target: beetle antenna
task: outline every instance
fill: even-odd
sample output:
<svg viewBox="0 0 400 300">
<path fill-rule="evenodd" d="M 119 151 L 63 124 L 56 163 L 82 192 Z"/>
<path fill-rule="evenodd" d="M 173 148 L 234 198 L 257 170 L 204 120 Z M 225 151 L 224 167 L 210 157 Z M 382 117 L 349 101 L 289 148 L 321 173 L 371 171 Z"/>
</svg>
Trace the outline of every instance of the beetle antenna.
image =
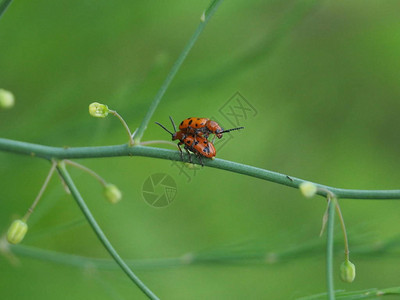
<svg viewBox="0 0 400 300">
<path fill-rule="evenodd" d="M 224 133 L 237 130 L 244 129 L 244 127 L 237 127 L 239 128 L 234 128 L 226 130 L 225 130 L 219 133 Z"/>
<path fill-rule="evenodd" d="M 173 135 L 173 133 L 166 128 L 166 127 L 161 124 L 157 122 L 154 122 L 161 127 L 166 131 L 171 134 L 172 137 Z"/>
<path fill-rule="evenodd" d="M 169 116 L 170 119 L 173 126 L 174 131 L 176 132 L 177 131 L 176 128 L 175 124 L 171 116 Z"/>
</svg>

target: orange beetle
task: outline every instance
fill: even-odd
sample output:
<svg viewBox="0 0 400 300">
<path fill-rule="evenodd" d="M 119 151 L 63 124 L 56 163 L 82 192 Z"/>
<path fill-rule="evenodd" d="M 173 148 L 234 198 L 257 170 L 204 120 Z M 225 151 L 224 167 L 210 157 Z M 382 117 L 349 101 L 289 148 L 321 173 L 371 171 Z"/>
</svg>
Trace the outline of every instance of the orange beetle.
<svg viewBox="0 0 400 300">
<path fill-rule="evenodd" d="M 192 117 L 184 120 L 180 123 L 179 128 L 182 132 L 194 134 L 199 136 L 203 136 L 207 138 L 211 134 L 215 134 L 218 138 L 222 138 L 222 133 L 228 132 L 236 130 L 243 129 L 244 127 L 233 128 L 231 129 L 225 130 L 216 122 L 212 120 L 205 118 L 198 118 Z"/>
<path fill-rule="evenodd" d="M 179 143 L 177 145 L 180 152 L 183 161 L 183 154 L 182 150 L 180 146 L 184 144 L 184 148 L 189 156 L 189 162 L 193 163 L 192 162 L 191 156 L 189 151 L 193 152 L 198 157 L 200 161 L 202 166 L 204 166 L 202 159 L 202 156 L 209 158 L 216 157 L 216 151 L 214 146 L 211 142 L 207 140 L 207 138 L 202 136 L 198 136 L 192 133 L 186 133 L 182 131 L 176 131 L 176 127 L 171 117 L 170 118 L 171 122 L 175 131 L 174 133 L 173 133 L 160 123 L 156 122 L 155 123 L 171 134 L 172 140 L 179 140 Z"/>
</svg>

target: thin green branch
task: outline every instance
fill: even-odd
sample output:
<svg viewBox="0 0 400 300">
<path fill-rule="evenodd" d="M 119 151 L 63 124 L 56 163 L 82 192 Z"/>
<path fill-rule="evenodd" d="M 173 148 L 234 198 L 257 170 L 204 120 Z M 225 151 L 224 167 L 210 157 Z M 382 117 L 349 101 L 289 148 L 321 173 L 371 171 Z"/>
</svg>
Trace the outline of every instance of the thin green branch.
<svg viewBox="0 0 400 300">
<path fill-rule="evenodd" d="M 220 264 L 236 264 L 234 265 L 242 264 L 246 265 L 253 264 L 260 264 L 267 265 L 279 263 L 299 258 L 319 255 L 324 248 L 324 244 L 320 237 L 305 243 L 288 247 L 283 247 L 282 250 L 277 250 L 269 244 L 234 244 L 220 248 L 209 249 L 206 251 L 193 252 L 187 253 L 177 257 L 141 259 L 137 260 L 127 259 L 126 263 L 130 266 L 136 269 L 172 268 L 173 267 L 194 265 L 197 264 L 211 264 L 215 265 Z M 118 267 L 112 260 L 81 256 L 47 250 L 21 244 L 16 245 L 10 245 L 10 250 L 14 254 L 41 260 L 83 268 L 89 264 L 101 269 L 114 269 Z"/>
<path fill-rule="evenodd" d="M 327 291 L 329 300 L 334 300 L 335 298 L 334 284 L 333 275 L 333 255 L 334 233 L 334 217 L 335 213 L 336 199 L 328 195 L 328 213 L 327 236 L 327 246 L 326 269 Z"/>
<path fill-rule="evenodd" d="M 315 238 L 301 244 L 286 246 L 279 246 L 263 241 L 255 241 L 255 243 L 240 243 L 208 249 L 207 251 L 194 251 L 180 256 L 163 258 L 134 259 L 126 259 L 125 261 L 128 265 L 136 270 L 141 269 L 169 268 L 194 265 L 197 264 L 211 264 L 215 265 L 220 264 L 248 265 L 252 264 L 263 265 L 276 264 L 300 259 L 298 257 L 316 257 L 321 255 L 326 246 L 325 242 L 319 238 Z M 30 246 L 23 244 L 13 245 L 7 244 L 7 250 L 16 255 L 61 264 L 83 268 L 88 265 L 92 265 L 97 268 L 102 269 L 116 269 L 120 267 L 111 259 L 102 259 L 82 256 L 47 250 Z M 378 242 L 373 239 L 366 244 L 364 238 L 359 238 L 359 233 L 354 233 L 353 239 L 358 240 L 359 246 L 353 246 L 352 253 L 366 257 L 372 258 L 378 256 L 381 258 L 398 257 L 400 248 L 400 234 Z M 41 231 L 35 233 L 26 237 L 26 241 L 30 242 L 39 238 L 48 237 L 55 234 L 59 234 L 63 231 L 82 225 L 83 219 L 78 219 L 67 223 Z M 336 235 L 334 243 L 340 243 L 340 238 L 338 233 Z M 0 244 L 0 254 L 7 254 L 7 252 L 2 250 Z M 340 254 L 341 250 L 338 249 L 334 254 Z"/>
<path fill-rule="evenodd" d="M 374 288 L 362 290 L 354 291 L 337 291 L 336 294 L 337 298 L 343 300 L 367 299 L 381 299 L 382 296 L 388 296 L 393 295 L 400 296 L 400 285 L 399 287 L 395 287 L 380 289 Z M 315 295 L 298 298 L 297 300 L 325 300 L 328 294 L 325 293 Z M 394 299 L 393 297 L 389 299 Z"/>
<path fill-rule="evenodd" d="M 65 160 L 63 161 L 67 164 L 75 167 L 86 172 L 99 181 L 102 186 L 105 187 L 107 183 L 103 178 L 94 171 L 80 164 L 70 160 Z"/>
<path fill-rule="evenodd" d="M 194 87 L 198 88 L 206 86 L 213 87 L 221 85 L 221 81 L 226 81 L 235 76 L 240 72 L 243 74 L 247 69 L 251 69 L 256 65 L 266 62 L 280 45 L 285 38 L 295 29 L 300 27 L 302 22 L 308 19 L 309 16 L 327 1 L 313 0 L 311 1 L 293 1 L 289 4 L 290 8 L 280 17 L 274 16 L 279 18 L 276 23 L 269 26 L 269 30 L 264 30 L 265 36 L 255 43 L 257 44 L 249 43 L 248 47 L 240 50 L 240 53 L 235 53 L 238 51 L 233 51 L 225 61 L 213 65 L 214 69 L 207 72 L 200 69 L 197 72 L 181 81 L 177 86 L 171 87 L 171 89 L 177 90 L 181 93 L 187 91 L 191 92 Z"/>
<path fill-rule="evenodd" d="M 345 260 L 349 260 L 349 247 L 347 233 L 345 224 L 343 216 L 339 205 L 339 201 L 336 201 L 336 210 L 339 217 L 340 222 L 343 234 L 344 242 L 344 244 Z"/>
<path fill-rule="evenodd" d="M 132 146 L 133 146 L 134 141 L 133 140 L 132 134 L 129 128 L 129 127 L 125 121 L 120 114 L 113 110 L 109 110 L 109 113 L 117 117 L 120 121 L 124 127 L 129 137 L 129 145 Z"/>
<path fill-rule="evenodd" d="M 114 260 L 81 256 L 42 249 L 30 246 L 20 244 L 14 247 L 14 245 L 10 245 L 10 251 L 14 254 L 49 262 L 83 268 L 89 264 L 99 269 L 112 270 L 118 268 Z M 187 265 L 181 257 L 174 257 L 172 258 L 162 258 L 139 260 L 125 260 L 126 264 L 135 269 L 147 269 L 162 268 L 175 267 L 185 265 Z"/>
<path fill-rule="evenodd" d="M 30 216 L 33 212 L 38 203 L 42 196 L 54 172 L 56 167 L 56 163 L 54 161 L 46 178 L 44 183 L 41 188 L 37 196 L 32 204 L 28 210 L 23 218 L 24 221 L 26 222 Z"/>
<path fill-rule="evenodd" d="M 151 299 L 158 299 L 156 295 L 139 279 L 129 267 L 122 259 L 113 247 L 103 232 L 84 201 L 66 169 L 64 163 L 60 163 L 57 167 L 58 172 L 60 173 L 76 201 L 89 223 L 99 239 L 112 257 L 121 268 L 134 283 Z"/>
<path fill-rule="evenodd" d="M 5 151 L 20 154 L 34 156 L 50 160 L 53 158 L 60 159 L 94 158 L 105 157 L 128 156 L 140 156 L 157 158 L 170 160 L 181 161 L 180 155 L 178 151 L 142 146 L 129 147 L 127 144 L 110 146 L 94 147 L 83 147 L 69 148 L 53 147 L 0 138 L 0 151 Z M 298 188 L 301 183 L 307 181 L 302 179 L 271 171 L 255 167 L 221 159 L 204 159 L 204 165 L 211 167 L 225 170 L 265 180 L 295 188 Z M 400 199 L 400 190 L 362 190 L 337 188 L 314 183 L 319 189 L 317 193 L 322 196 L 327 197 L 326 189 L 342 199 L 348 198 L 355 199 Z M 184 158 L 186 161 L 189 157 L 185 154 Z"/>
<path fill-rule="evenodd" d="M 5 0 L 1 2 L 0 5 L 0 18 L 1 18 L 9 6 L 11 4 L 12 0 Z"/>
<path fill-rule="evenodd" d="M 201 17 L 199 25 L 194 33 L 191 37 L 173 66 L 162 85 L 155 97 L 147 113 L 139 127 L 134 137 L 134 144 L 137 145 L 139 144 L 144 133 L 150 120 L 161 100 L 170 84 L 181 66 L 195 43 L 207 24 L 210 19 L 218 7 L 222 2 L 222 0 L 213 0 Z"/>
</svg>

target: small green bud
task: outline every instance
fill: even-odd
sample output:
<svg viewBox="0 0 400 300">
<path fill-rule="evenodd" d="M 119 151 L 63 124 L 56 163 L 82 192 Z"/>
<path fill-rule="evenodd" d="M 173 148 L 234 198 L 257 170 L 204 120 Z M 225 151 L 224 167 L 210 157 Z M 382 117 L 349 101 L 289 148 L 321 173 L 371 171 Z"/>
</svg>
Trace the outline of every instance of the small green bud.
<svg viewBox="0 0 400 300">
<path fill-rule="evenodd" d="M 340 273 L 342 281 L 350 283 L 354 281 L 356 274 L 356 272 L 355 265 L 348 260 L 347 260 L 343 262 L 340 267 Z"/>
<path fill-rule="evenodd" d="M 96 117 L 103 118 L 107 116 L 109 112 L 108 106 L 106 105 L 95 102 L 89 105 L 89 113 L 94 117 Z"/>
<path fill-rule="evenodd" d="M 14 105 L 15 100 L 14 99 L 14 95 L 9 91 L 2 89 L 0 89 L 0 109 L 8 109 L 13 107 Z"/>
<path fill-rule="evenodd" d="M 104 194 L 106 198 L 110 203 L 114 204 L 120 201 L 122 197 L 122 193 L 121 192 L 116 185 L 110 183 L 106 185 L 104 190 Z"/>
<path fill-rule="evenodd" d="M 310 198 L 314 196 L 316 194 L 317 190 L 317 186 L 314 184 L 310 182 L 302 182 L 299 187 L 301 192 L 305 197 Z"/>
<path fill-rule="evenodd" d="M 7 233 L 7 239 L 9 243 L 16 244 L 20 243 L 23 239 L 28 229 L 28 227 L 26 223 L 22 220 L 18 219 L 13 221 Z"/>
</svg>

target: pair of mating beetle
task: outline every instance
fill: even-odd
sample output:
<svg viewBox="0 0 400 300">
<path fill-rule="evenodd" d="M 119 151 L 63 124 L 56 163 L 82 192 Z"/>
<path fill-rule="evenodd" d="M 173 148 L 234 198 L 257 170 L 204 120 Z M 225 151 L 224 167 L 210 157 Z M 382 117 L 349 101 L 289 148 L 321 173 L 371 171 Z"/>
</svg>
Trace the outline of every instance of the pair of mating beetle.
<svg viewBox="0 0 400 300">
<path fill-rule="evenodd" d="M 241 129 L 245 127 L 241 127 L 225 130 L 216 122 L 206 118 L 196 118 L 194 117 L 188 118 L 182 121 L 179 126 L 179 131 L 177 131 L 173 119 L 169 117 L 171 121 L 174 131 L 173 133 L 160 123 L 154 122 L 172 135 L 172 140 L 179 140 L 178 145 L 182 160 L 183 162 L 183 153 L 180 146 L 183 145 L 189 156 L 189 162 L 192 163 L 191 155 L 189 151 L 193 152 L 199 159 L 202 166 L 204 166 L 202 159 L 202 157 L 212 158 L 216 156 L 216 151 L 213 142 L 208 141 L 209 134 L 213 134 L 220 139 L 223 133 Z M 213 140 L 214 142 L 215 136 Z"/>
</svg>

